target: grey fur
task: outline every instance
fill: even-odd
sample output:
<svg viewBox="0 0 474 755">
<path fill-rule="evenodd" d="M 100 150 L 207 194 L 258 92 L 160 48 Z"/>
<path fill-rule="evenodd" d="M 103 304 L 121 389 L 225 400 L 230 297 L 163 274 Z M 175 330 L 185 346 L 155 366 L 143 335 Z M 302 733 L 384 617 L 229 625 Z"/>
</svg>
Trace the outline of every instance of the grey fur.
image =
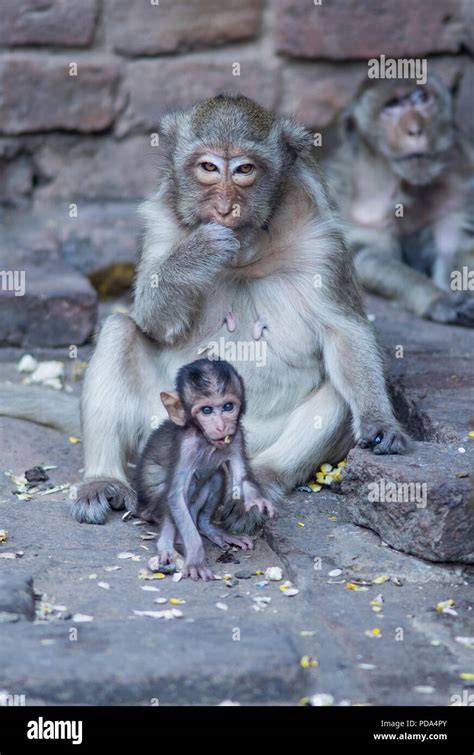
<svg viewBox="0 0 474 755">
<path fill-rule="evenodd" d="M 454 129 L 452 98 L 448 88 L 432 73 L 428 78 L 427 91 L 433 92 L 436 113 L 424 121 L 425 136 L 429 141 L 429 156 L 422 159 L 399 159 L 394 145 L 387 142 L 379 117 L 381 106 L 395 93 L 401 82 L 382 81 L 366 83 L 352 104 L 345 110 L 340 119 L 342 144 L 335 156 L 329 163 L 329 183 L 343 219 L 347 224 L 346 231 L 358 274 L 366 289 L 397 301 L 406 309 L 422 317 L 439 322 L 474 327 L 474 298 L 470 292 L 452 292 L 451 287 L 451 272 L 474 267 L 474 209 L 473 149 Z M 402 207 L 404 216 L 395 216 L 396 209 Z"/>
</svg>

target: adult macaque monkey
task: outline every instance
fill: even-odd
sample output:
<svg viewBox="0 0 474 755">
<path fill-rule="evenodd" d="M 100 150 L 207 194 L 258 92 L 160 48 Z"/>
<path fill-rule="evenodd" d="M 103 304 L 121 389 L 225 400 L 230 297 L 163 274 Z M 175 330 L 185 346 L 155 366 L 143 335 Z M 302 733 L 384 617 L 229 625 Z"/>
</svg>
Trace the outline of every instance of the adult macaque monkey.
<svg viewBox="0 0 474 755">
<path fill-rule="evenodd" d="M 104 523 L 109 508 L 134 507 L 135 495 L 127 480 L 127 459 L 142 446 L 152 426 L 166 417 L 159 393 L 172 389 L 177 371 L 220 341 L 253 346 L 257 337 L 266 343 L 265 364 L 248 359 L 236 360 L 248 394 L 244 423 L 253 470 L 268 491 L 273 482 L 275 495 L 305 481 L 322 462 L 336 463 L 357 442 L 379 453 L 399 453 L 408 443 L 393 414 L 384 379 L 380 354 L 365 314 L 350 255 L 312 157 L 311 137 L 305 129 L 273 114 L 243 96 L 217 96 L 187 111 L 166 116 L 160 127 L 167 163 L 157 193 L 141 207 L 146 226 L 142 253 L 137 272 L 132 315 L 114 314 L 106 320 L 85 377 L 82 404 L 83 441 L 86 479 L 73 506 L 74 517 L 83 522 Z M 251 530 L 257 516 L 234 509 L 223 524 L 234 531 Z"/>
<path fill-rule="evenodd" d="M 240 422 L 245 410 L 245 394 L 243 382 L 237 372 L 228 362 L 200 359 L 179 369 L 175 392 L 161 392 L 161 399 L 170 417 L 149 437 L 138 466 L 137 475 L 138 500 L 135 514 L 161 523 L 160 535 L 157 545 L 158 555 L 150 558 L 150 568 L 157 572 L 162 566 L 173 563 L 175 542 L 178 535 L 185 550 L 185 561 L 182 573 L 184 577 L 207 580 L 213 578 L 212 572 L 206 563 L 201 535 L 225 550 L 233 545 L 246 550 L 253 548 L 252 540 L 246 536 L 234 536 L 212 521 L 220 503 L 232 508 L 238 501 L 246 512 L 253 507 L 275 519 L 276 511 L 254 478 L 247 460 L 244 437 Z M 232 493 L 226 502 L 226 469 L 230 473 Z M 167 474 L 163 480 L 163 469 Z"/>
<path fill-rule="evenodd" d="M 474 268 L 474 187 L 472 150 L 455 131 L 450 91 L 432 74 L 423 87 L 411 81 L 373 81 L 366 83 L 353 103 L 341 117 L 342 145 L 329 167 L 329 182 L 347 228 L 348 241 L 355 255 L 355 265 L 363 285 L 369 290 L 400 302 L 408 310 L 422 317 L 443 323 L 474 327 L 474 298 L 472 293 L 455 290 L 451 277 L 453 270 L 460 277 L 464 268 Z"/>
</svg>

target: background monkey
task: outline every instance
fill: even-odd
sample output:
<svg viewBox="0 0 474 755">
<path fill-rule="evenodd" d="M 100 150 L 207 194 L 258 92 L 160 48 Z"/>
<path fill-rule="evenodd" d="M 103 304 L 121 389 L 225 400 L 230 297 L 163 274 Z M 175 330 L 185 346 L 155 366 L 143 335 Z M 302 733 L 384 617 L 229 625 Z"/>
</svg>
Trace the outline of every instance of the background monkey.
<svg viewBox="0 0 474 755">
<path fill-rule="evenodd" d="M 329 181 L 343 218 L 348 223 L 348 241 L 355 254 L 355 266 L 366 289 L 398 301 L 408 310 L 418 315 L 439 322 L 474 327 L 474 297 L 468 293 L 453 291 L 450 286 L 452 271 L 474 266 L 474 188 L 472 148 L 455 132 L 450 91 L 432 74 L 424 86 L 408 81 L 380 81 L 367 83 L 341 118 L 343 144 L 329 167 Z"/>
<path fill-rule="evenodd" d="M 257 364 L 249 358 L 237 362 L 246 387 L 247 410 L 243 421 L 254 474 L 273 498 L 303 482 L 322 462 L 337 463 L 356 442 L 373 447 L 376 453 L 397 453 L 406 450 L 407 440 L 394 416 L 386 390 L 380 354 L 364 309 L 352 261 L 313 157 L 311 136 L 305 129 L 270 112 L 245 97 L 220 95 L 183 112 L 169 115 L 162 121 L 160 143 L 165 161 L 158 190 L 140 209 L 145 222 L 144 242 L 135 282 L 135 301 L 131 316 L 115 314 L 106 319 L 86 374 L 82 399 L 82 416 L 85 480 L 72 511 L 78 521 L 103 524 L 110 508 L 135 507 L 135 495 L 127 477 L 127 460 L 144 446 L 152 418 L 165 419 L 160 393 L 171 389 L 178 369 L 203 354 L 221 338 L 234 344 L 266 343 L 266 364 Z M 250 532 L 259 516 L 255 506 L 248 512 L 236 505 L 223 520 L 227 529 Z"/>
<path fill-rule="evenodd" d="M 277 515 L 272 503 L 267 500 L 252 474 L 246 457 L 244 436 L 239 421 L 245 410 L 245 394 L 242 379 L 228 362 L 201 359 L 183 367 L 178 372 L 175 392 L 161 392 L 161 399 L 170 417 L 149 438 L 139 463 L 137 474 L 138 505 L 136 513 L 160 522 L 161 528 L 158 544 L 158 555 L 150 560 L 150 567 L 156 571 L 163 565 L 173 563 L 174 545 L 177 534 L 184 546 L 186 558 L 183 571 L 184 577 L 212 579 L 212 572 L 206 564 L 200 533 L 225 550 L 233 545 L 246 549 L 254 547 L 251 539 L 245 536 L 233 536 L 211 521 L 219 505 L 225 501 L 226 480 L 223 467 L 228 465 L 232 487 L 232 506 L 238 498 L 246 511 L 253 507 L 273 518 Z M 163 468 L 167 475 L 163 481 Z"/>
</svg>

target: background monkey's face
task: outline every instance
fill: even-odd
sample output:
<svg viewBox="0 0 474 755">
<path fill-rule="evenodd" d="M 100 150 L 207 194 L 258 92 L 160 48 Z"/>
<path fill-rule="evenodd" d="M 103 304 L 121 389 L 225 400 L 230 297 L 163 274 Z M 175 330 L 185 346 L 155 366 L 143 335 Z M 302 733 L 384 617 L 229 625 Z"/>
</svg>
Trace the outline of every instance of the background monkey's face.
<svg viewBox="0 0 474 755">
<path fill-rule="evenodd" d="M 191 409 L 191 415 L 202 431 L 205 437 L 211 444 L 222 448 L 231 443 L 237 428 L 239 419 L 241 405 L 238 397 L 231 393 L 222 396 L 200 397 L 196 400 Z"/>
<path fill-rule="evenodd" d="M 192 176 L 196 183 L 199 196 L 200 217 L 203 222 L 214 222 L 235 229 L 253 221 L 251 209 L 253 194 L 252 188 L 262 175 L 262 169 L 253 155 L 235 153 L 234 156 L 230 150 L 207 151 L 198 155 L 192 168 Z"/>
<path fill-rule="evenodd" d="M 422 185 L 431 183 L 442 171 L 445 165 L 446 153 L 452 146 L 454 139 L 450 93 L 440 81 L 431 76 L 426 85 L 418 85 L 413 82 L 397 82 L 383 81 L 368 89 L 360 98 L 354 110 L 354 114 L 358 129 L 366 138 L 372 148 L 387 157 L 395 173 L 411 184 Z"/>
</svg>

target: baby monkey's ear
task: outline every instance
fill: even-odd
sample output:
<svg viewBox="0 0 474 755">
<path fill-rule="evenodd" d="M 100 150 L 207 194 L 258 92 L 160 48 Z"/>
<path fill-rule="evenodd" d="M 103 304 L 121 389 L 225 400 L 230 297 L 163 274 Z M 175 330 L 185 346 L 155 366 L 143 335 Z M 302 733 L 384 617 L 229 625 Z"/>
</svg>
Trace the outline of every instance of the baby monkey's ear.
<svg viewBox="0 0 474 755">
<path fill-rule="evenodd" d="M 174 392 L 161 392 L 160 397 L 163 404 L 166 409 L 170 419 L 175 425 L 184 426 L 186 423 L 186 414 L 178 394 Z"/>
</svg>

